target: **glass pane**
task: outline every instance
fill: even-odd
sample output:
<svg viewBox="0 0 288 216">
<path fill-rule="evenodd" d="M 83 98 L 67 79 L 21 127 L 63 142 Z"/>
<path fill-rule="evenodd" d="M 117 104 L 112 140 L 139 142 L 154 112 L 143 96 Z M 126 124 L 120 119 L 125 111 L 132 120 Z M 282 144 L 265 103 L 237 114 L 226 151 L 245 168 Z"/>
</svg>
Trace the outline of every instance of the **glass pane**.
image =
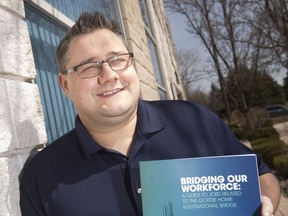
<svg viewBox="0 0 288 216">
<path fill-rule="evenodd" d="M 162 100 L 166 100 L 167 99 L 166 94 L 166 92 L 159 88 L 158 89 L 158 93 L 161 101 Z"/>
<path fill-rule="evenodd" d="M 156 46 L 153 41 L 151 37 L 154 37 L 153 34 L 150 21 L 146 3 L 146 0 L 139 0 L 139 2 L 141 10 L 143 20 L 147 28 L 150 34 L 146 33 L 147 38 L 148 42 L 149 49 L 155 77 L 157 83 L 160 87 L 164 89 L 164 84 L 163 77 L 162 77 L 159 65 L 158 57 L 156 49 Z M 160 97 L 160 99 L 166 99 L 166 92 L 158 88 L 158 92 Z"/>
<path fill-rule="evenodd" d="M 141 10 L 143 20 L 146 26 L 149 30 L 151 33 L 152 31 L 151 26 L 148 14 L 148 12 L 146 4 L 146 0 L 139 0 L 139 2 Z"/>
<path fill-rule="evenodd" d="M 56 50 L 60 40 L 67 30 L 63 28 L 49 18 L 38 12 L 28 5 L 25 5 L 26 21 L 28 26 L 37 75 L 36 82 L 39 88 L 41 98 L 41 102 L 44 110 L 45 124 L 48 137 L 48 144 L 74 127 L 74 121 L 76 113 L 71 102 L 67 97 L 63 95 L 62 91 L 58 83 L 58 69 L 55 56 Z"/>
<path fill-rule="evenodd" d="M 160 72 L 159 64 L 157 55 L 156 51 L 156 47 L 155 45 L 148 34 L 145 35 L 147 35 L 148 43 L 149 48 L 152 62 L 155 75 L 156 82 L 161 86 L 164 87 L 164 84 L 162 76 Z"/>
<path fill-rule="evenodd" d="M 104 14 L 111 19 L 118 21 L 120 20 L 120 17 L 117 5 L 117 0 L 45 0 L 64 14 L 71 19 L 71 20 L 76 21 L 83 11 L 94 12 L 94 11 L 98 11 Z"/>
</svg>

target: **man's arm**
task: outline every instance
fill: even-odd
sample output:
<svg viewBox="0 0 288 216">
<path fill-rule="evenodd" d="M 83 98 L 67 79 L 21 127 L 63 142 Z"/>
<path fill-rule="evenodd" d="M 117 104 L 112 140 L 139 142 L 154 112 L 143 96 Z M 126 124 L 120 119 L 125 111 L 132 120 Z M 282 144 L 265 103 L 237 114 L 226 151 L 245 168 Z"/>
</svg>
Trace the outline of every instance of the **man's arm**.
<svg viewBox="0 0 288 216">
<path fill-rule="evenodd" d="M 268 173 L 261 175 L 259 179 L 260 179 L 260 186 L 262 198 L 262 216 L 271 215 L 276 211 L 280 200 L 280 186 L 278 181 L 276 177 L 271 173 Z"/>
<path fill-rule="evenodd" d="M 40 201 L 40 198 L 35 194 L 34 190 L 38 190 L 36 189 L 36 183 L 31 181 L 32 184 L 35 185 L 33 188 L 29 187 L 29 184 L 26 184 L 25 180 L 22 178 L 20 182 L 20 203 L 21 215 L 24 216 L 44 216 L 46 215 L 43 209 L 42 210 L 42 205 Z"/>
</svg>

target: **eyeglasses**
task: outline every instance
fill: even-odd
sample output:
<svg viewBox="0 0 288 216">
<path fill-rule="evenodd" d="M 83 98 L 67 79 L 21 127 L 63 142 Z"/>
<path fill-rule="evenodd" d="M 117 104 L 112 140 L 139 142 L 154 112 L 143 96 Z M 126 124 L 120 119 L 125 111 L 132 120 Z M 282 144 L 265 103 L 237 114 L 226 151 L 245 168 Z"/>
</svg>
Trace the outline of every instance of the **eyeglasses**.
<svg viewBox="0 0 288 216">
<path fill-rule="evenodd" d="M 73 72 L 77 72 L 80 78 L 84 79 L 86 78 L 90 78 L 98 76 L 102 71 L 102 66 L 105 62 L 109 65 L 112 70 L 116 72 L 121 71 L 131 66 L 133 55 L 133 53 L 123 53 L 125 54 L 121 54 L 113 56 L 103 61 L 91 61 L 83 63 L 68 69 L 63 72 L 66 74 Z"/>
</svg>

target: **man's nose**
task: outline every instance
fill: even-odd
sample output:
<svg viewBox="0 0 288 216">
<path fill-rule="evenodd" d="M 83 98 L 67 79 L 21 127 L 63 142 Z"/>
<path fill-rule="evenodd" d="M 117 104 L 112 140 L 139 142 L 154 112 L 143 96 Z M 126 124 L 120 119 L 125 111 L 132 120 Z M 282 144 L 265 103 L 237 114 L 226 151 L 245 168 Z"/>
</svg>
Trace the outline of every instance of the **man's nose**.
<svg viewBox="0 0 288 216">
<path fill-rule="evenodd" d="M 102 66 L 102 70 L 98 78 L 99 85 L 100 84 L 102 84 L 106 82 L 110 82 L 114 80 L 117 80 L 119 76 L 110 66 L 107 62 L 103 62 L 101 66 Z"/>
</svg>

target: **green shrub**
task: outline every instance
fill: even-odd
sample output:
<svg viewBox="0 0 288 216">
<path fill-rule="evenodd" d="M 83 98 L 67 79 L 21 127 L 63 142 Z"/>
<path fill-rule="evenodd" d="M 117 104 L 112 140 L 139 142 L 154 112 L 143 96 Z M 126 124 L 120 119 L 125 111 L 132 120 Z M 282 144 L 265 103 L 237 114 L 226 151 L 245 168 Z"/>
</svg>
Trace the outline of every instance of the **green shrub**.
<svg viewBox="0 0 288 216">
<path fill-rule="evenodd" d="M 279 139 L 275 138 L 274 139 L 270 137 L 271 138 L 256 140 L 251 142 L 252 147 L 254 151 L 262 156 L 264 161 L 268 164 L 270 168 L 274 169 L 275 168 L 273 162 L 274 157 L 275 157 L 281 154 L 286 151 L 284 143 L 278 138 Z"/>
<path fill-rule="evenodd" d="M 228 124 L 228 126 L 232 131 L 236 137 L 240 140 L 245 140 L 245 136 L 246 137 L 244 129 L 239 124 L 235 123 L 232 123 Z"/>
<path fill-rule="evenodd" d="M 284 178 L 288 178 L 288 154 L 280 154 L 282 155 L 275 156 L 273 160 L 274 168 L 275 166 L 276 175 L 280 176 Z"/>
<path fill-rule="evenodd" d="M 246 138 L 245 131 L 241 128 L 233 128 L 232 131 L 236 137 L 240 140 L 245 140 Z"/>
<path fill-rule="evenodd" d="M 230 128 L 237 138 L 241 140 L 245 140 L 246 139 L 250 141 L 256 140 L 262 138 L 279 138 L 279 135 L 275 129 L 276 128 L 270 127 L 272 126 L 267 126 L 255 129 L 256 130 L 251 131 L 247 131 L 240 127 L 238 127 L 234 125 L 229 125 Z M 266 123 L 269 124 L 271 123 Z"/>
<path fill-rule="evenodd" d="M 229 123 L 228 126 L 231 130 L 238 129 L 240 128 L 239 124 L 235 123 Z"/>
<path fill-rule="evenodd" d="M 252 131 L 247 131 L 238 125 L 236 124 L 230 124 L 229 126 L 237 138 L 241 140 L 250 140 L 252 148 L 254 152 L 262 156 L 263 159 L 268 166 L 275 171 L 276 175 L 281 178 L 286 179 L 288 178 L 288 146 L 282 141 L 281 141 L 278 133 L 273 126 L 274 120 L 271 119 L 267 119 L 263 122 L 262 127 L 256 129 Z"/>
<path fill-rule="evenodd" d="M 245 136 L 246 138 L 247 139 L 251 141 L 255 140 L 260 138 L 271 137 L 279 138 L 279 135 L 276 130 L 272 127 L 262 127 L 252 131 L 248 131 Z"/>
<path fill-rule="evenodd" d="M 265 143 L 274 142 L 276 139 L 278 142 L 279 138 L 271 137 L 263 137 L 265 138 L 260 138 L 252 141 L 251 144 L 254 148 L 255 147 L 258 145 L 261 145 Z"/>
<path fill-rule="evenodd" d="M 266 118 L 262 125 L 260 126 L 263 127 L 273 127 L 273 123 L 274 124 L 272 119 L 270 118 Z"/>
</svg>

